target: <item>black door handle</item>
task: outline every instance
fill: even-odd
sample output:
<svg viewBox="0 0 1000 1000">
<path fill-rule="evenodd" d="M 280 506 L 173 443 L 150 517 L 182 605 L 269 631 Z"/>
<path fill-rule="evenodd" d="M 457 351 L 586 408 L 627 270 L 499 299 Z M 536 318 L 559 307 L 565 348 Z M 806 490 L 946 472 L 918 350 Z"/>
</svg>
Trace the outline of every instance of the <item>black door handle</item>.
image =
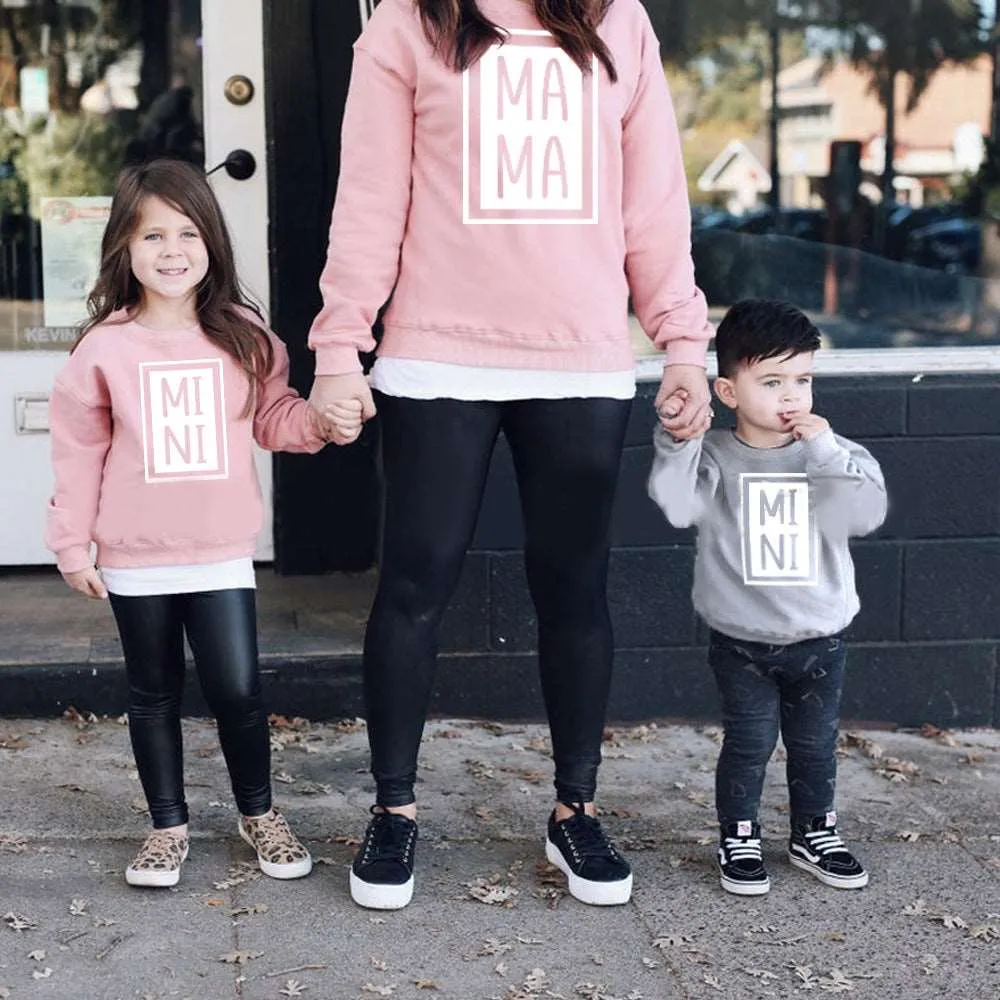
<svg viewBox="0 0 1000 1000">
<path fill-rule="evenodd" d="M 231 178 L 242 181 L 251 178 L 256 170 L 256 161 L 252 153 L 244 149 L 235 149 L 229 153 L 223 161 L 207 171 L 206 177 L 223 168 Z"/>
</svg>

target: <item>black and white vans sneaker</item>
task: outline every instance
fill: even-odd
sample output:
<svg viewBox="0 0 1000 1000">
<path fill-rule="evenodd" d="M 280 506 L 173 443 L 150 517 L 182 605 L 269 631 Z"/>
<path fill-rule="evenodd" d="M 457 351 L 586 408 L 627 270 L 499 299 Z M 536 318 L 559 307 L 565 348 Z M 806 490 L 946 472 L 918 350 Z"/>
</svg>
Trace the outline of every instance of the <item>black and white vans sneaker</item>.
<svg viewBox="0 0 1000 1000">
<path fill-rule="evenodd" d="M 375 812 L 373 806 L 373 815 L 365 834 L 364 840 L 353 862 L 350 874 L 350 890 L 353 901 L 363 907 L 373 909 L 401 909 L 412 900 L 414 881 L 413 873 L 415 848 L 418 831 L 416 822 L 404 816 L 386 812 Z"/>
<path fill-rule="evenodd" d="M 836 813 L 831 811 L 823 816 L 813 818 L 807 826 L 793 828 L 789 844 L 789 859 L 792 865 L 810 873 L 826 885 L 843 889 L 857 889 L 867 885 L 869 877 L 864 868 L 846 847 L 836 831 Z"/>
<path fill-rule="evenodd" d="M 763 863 L 759 822 L 740 821 L 721 826 L 718 854 L 718 863 L 720 871 L 720 884 L 725 891 L 738 895 L 764 895 L 770 890 L 770 880 Z"/>
<path fill-rule="evenodd" d="M 569 806 L 575 813 L 567 819 L 557 822 L 554 811 L 549 817 L 546 844 L 546 858 L 567 876 L 569 891 L 577 900 L 592 905 L 620 905 L 629 902 L 632 888 L 632 873 L 629 865 L 608 840 L 597 819 L 586 814 L 582 804 L 576 803 Z"/>
</svg>

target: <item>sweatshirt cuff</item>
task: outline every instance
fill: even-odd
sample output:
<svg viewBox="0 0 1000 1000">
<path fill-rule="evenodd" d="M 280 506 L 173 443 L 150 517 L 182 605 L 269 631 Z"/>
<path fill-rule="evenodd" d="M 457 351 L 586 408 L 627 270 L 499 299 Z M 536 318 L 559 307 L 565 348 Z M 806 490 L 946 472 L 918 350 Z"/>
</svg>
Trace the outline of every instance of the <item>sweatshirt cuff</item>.
<svg viewBox="0 0 1000 1000">
<path fill-rule="evenodd" d="M 708 341 L 700 339 L 677 338 L 669 341 L 665 347 L 666 365 L 694 365 L 705 368 L 707 364 L 707 355 Z"/>
<path fill-rule="evenodd" d="M 70 546 L 56 553 L 57 565 L 60 572 L 64 574 L 78 572 L 93 567 L 94 563 L 90 551 L 90 545 Z"/>
<path fill-rule="evenodd" d="M 315 352 L 316 357 L 315 376 L 321 376 L 351 374 L 359 373 L 363 371 L 357 349 L 350 345 L 342 346 L 334 346 L 316 347 Z"/>
<path fill-rule="evenodd" d="M 700 437 L 683 440 L 675 440 L 671 434 L 658 423 L 654 430 L 654 448 L 665 450 L 675 453 L 679 453 L 686 448 L 694 448 L 700 443 Z"/>
<path fill-rule="evenodd" d="M 832 429 L 827 428 L 811 440 L 804 442 L 808 458 L 818 464 L 824 464 L 835 458 L 842 450 L 835 437 Z"/>
</svg>

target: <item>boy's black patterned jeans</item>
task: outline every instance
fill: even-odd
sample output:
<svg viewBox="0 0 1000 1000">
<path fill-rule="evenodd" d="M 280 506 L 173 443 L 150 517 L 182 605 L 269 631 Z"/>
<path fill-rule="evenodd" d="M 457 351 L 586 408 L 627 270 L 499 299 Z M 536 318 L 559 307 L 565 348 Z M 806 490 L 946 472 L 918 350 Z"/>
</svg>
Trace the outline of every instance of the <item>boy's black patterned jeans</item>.
<svg viewBox="0 0 1000 1000">
<path fill-rule="evenodd" d="M 787 753 L 787 779 L 793 828 L 834 809 L 836 778 L 836 748 L 846 652 L 842 633 L 781 646 L 734 639 L 712 630 L 708 660 L 714 671 L 722 705 L 724 740 L 716 771 L 716 804 L 720 824 L 757 819 L 766 768 L 780 733 Z"/>
</svg>

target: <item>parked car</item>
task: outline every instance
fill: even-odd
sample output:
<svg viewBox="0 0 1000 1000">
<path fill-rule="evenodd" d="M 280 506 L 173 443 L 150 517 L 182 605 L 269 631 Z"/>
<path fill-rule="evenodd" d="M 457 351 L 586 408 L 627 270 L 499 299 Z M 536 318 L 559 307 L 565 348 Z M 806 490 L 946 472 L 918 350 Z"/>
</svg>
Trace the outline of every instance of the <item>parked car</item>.
<svg viewBox="0 0 1000 1000">
<path fill-rule="evenodd" d="M 904 254 L 904 261 L 924 267 L 941 270 L 953 275 L 975 275 L 978 270 L 980 255 L 980 227 L 977 220 L 962 218 L 953 218 L 927 225 L 910 232 Z"/>
<path fill-rule="evenodd" d="M 916 208 L 906 204 L 898 206 L 889 213 L 887 224 L 885 250 L 884 256 L 898 260 L 904 259 L 907 253 L 910 236 L 915 232 L 935 224 L 964 217 L 964 207 L 959 203 L 941 202 L 922 206 Z"/>
<path fill-rule="evenodd" d="M 783 208 L 779 210 L 778 217 L 779 223 L 776 227 L 774 214 L 770 207 L 750 213 L 744 217 L 735 228 L 737 232 L 759 235 L 769 235 L 774 234 L 795 238 L 820 242 L 825 239 L 827 227 L 827 213 L 821 209 L 795 208 Z"/>
</svg>

